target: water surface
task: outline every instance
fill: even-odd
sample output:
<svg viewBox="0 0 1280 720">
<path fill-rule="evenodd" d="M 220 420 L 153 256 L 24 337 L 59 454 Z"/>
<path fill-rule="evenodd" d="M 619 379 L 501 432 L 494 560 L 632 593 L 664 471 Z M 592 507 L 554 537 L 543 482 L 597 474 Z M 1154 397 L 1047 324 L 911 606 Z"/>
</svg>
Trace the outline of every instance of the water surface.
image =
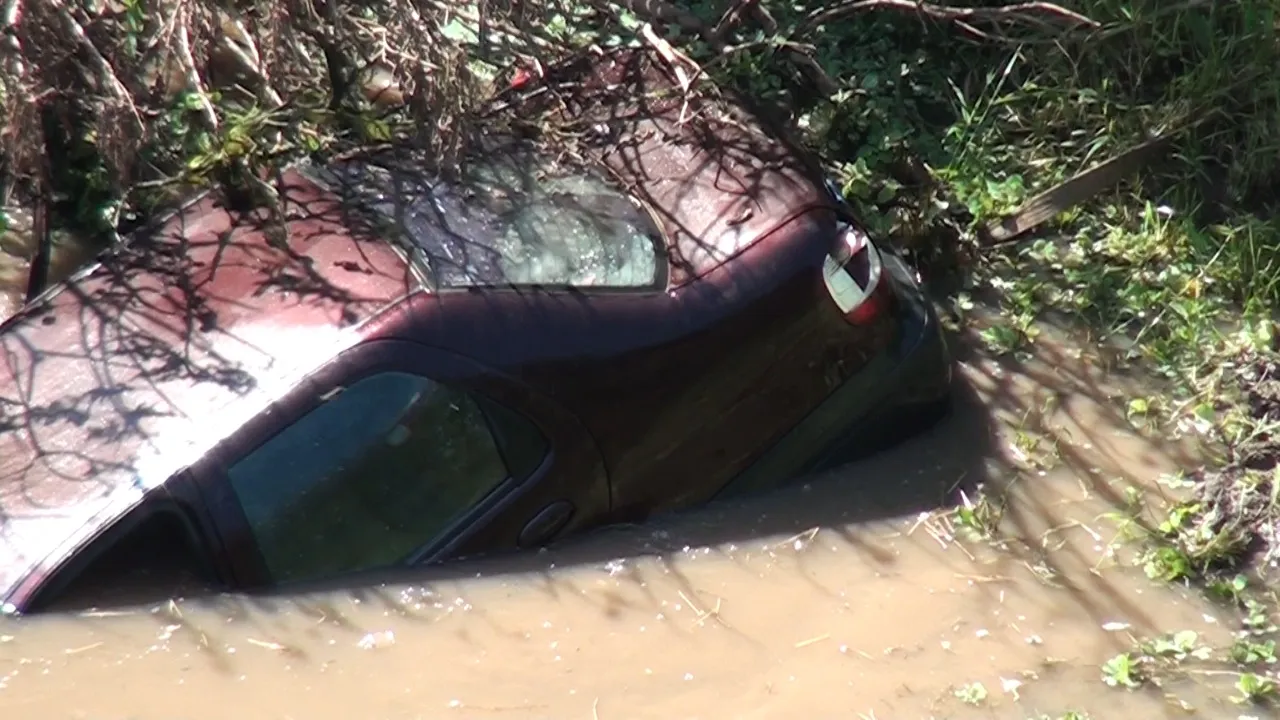
<svg viewBox="0 0 1280 720">
<path fill-rule="evenodd" d="M 228 596 L 145 605 L 133 610 L 34 617 L 0 624 L 0 717 L 184 719 L 437 718 L 1024 718 L 1073 710 L 1099 717 L 1187 717 L 1186 702 L 1207 718 L 1235 718 L 1240 712 L 1211 698 L 1227 696 L 1194 684 L 1133 693 L 1104 687 L 1098 666 L 1141 636 L 1189 628 L 1221 641 L 1232 620 L 1192 594 L 1158 586 L 1131 568 L 1116 567 L 1115 524 L 1103 516 L 1124 505 L 1125 487 L 1153 485 L 1160 476 L 1196 462 L 1189 447 L 1145 438 L 1116 408 L 1150 387 L 1119 372 L 1094 352 L 1045 335 L 1031 362 L 997 362 L 962 346 L 956 412 L 940 426 L 894 450 L 773 494 L 599 534 L 551 551 L 428 570 L 382 582 L 279 597 Z M 1007 496 L 997 544 L 967 536 L 939 510 L 981 491 Z M 976 682 L 987 696 L 974 706 L 956 695 Z"/>
</svg>

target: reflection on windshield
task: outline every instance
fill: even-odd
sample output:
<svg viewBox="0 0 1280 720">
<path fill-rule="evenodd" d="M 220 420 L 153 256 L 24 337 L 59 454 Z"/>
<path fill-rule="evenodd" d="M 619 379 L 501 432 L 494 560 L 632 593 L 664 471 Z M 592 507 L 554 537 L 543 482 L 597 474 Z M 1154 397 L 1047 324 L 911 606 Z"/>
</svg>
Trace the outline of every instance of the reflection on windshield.
<svg viewBox="0 0 1280 720">
<path fill-rule="evenodd" d="M 649 217 L 629 198 L 602 180 L 583 173 L 566 171 L 521 153 L 470 164 L 459 182 L 431 183 L 422 170 L 408 167 L 403 159 L 383 156 L 334 164 L 325 173 L 343 197 L 376 214 L 378 224 L 389 224 L 421 253 L 435 287 L 491 286 L 504 284 L 623 288 L 659 288 L 665 279 L 666 265 L 659 251 L 663 242 Z"/>
</svg>

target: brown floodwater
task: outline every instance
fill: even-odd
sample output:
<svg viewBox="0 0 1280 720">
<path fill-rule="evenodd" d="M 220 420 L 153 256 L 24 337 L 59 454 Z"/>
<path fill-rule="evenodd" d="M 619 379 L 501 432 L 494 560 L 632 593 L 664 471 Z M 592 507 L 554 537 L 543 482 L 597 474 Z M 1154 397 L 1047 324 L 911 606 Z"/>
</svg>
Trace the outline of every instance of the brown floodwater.
<svg viewBox="0 0 1280 720">
<path fill-rule="evenodd" d="M 0 322 L 9 317 L 21 307 L 26 289 L 32 260 L 35 254 L 32 213 L 24 209 L 13 207 L 0 207 L 4 215 L 5 223 L 0 234 Z M 92 257 L 93 251 L 89 244 L 77 241 L 64 232 L 54 232 L 52 240 L 48 277 L 50 283 L 61 282 Z"/>
<path fill-rule="evenodd" d="M 1221 642 L 1234 620 L 1193 594 L 1153 584 L 1111 550 L 1117 524 L 1105 516 L 1122 506 L 1129 485 L 1153 487 L 1159 477 L 1195 462 L 1187 444 L 1147 439 L 1118 411 L 1125 398 L 1151 391 L 1096 354 L 1048 334 L 1029 361 L 989 360 L 969 340 L 958 344 L 957 410 L 936 428 L 888 452 L 776 493 L 600 533 L 541 553 L 462 564 L 294 596 L 223 596 L 136 604 L 123 609 L 55 614 L 0 622 L 0 717 L 9 719 L 104 718 L 166 719 L 480 718 L 1031 718 L 1073 710 L 1099 717 L 1187 717 L 1187 704 L 1205 718 L 1234 718 L 1240 713 L 1198 681 L 1138 693 L 1107 688 L 1099 665 L 1141 636 L 1188 629 Z M 965 536 L 943 512 L 980 488 L 1006 499 L 997 544 Z"/>
</svg>

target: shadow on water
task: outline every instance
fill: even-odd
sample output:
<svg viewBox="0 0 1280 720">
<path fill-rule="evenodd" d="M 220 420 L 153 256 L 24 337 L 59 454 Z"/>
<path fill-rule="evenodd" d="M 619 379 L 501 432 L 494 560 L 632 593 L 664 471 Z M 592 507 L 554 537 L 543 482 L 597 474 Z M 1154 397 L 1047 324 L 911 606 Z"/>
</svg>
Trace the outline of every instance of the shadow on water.
<svg viewBox="0 0 1280 720">
<path fill-rule="evenodd" d="M 1156 632 L 1160 624 L 1152 609 L 1095 571 L 1099 558 L 1086 556 L 1091 544 L 1060 542 L 1054 535 L 1078 529 L 1059 523 L 1072 485 L 1100 511 L 1125 507 L 1123 486 L 1150 482 L 1156 469 L 1175 469 L 1196 463 L 1193 450 L 1121 430 L 1132 426 L 1116 408 L 1126 385 L 1117 371 L 1091 362 L 1087 353 L 1046 339 L 1031 360 L 989 359 L 968 336 L 951 338 L 963 371 L 956 376 L 953 412 L 940 423 L 895 448 L 779 491 L 659 517 L 649 524 L 606 528 L 564 542 L 545 551 L 476 559 L 420 569 L 366 574 L 273 593 L 208 596 L 183 602 L 182 624 L 200 636 L 217 637 L 219 629 L 201 624 L 232 621 L 268 634 L 293 615 L 323 619 L 327 627 L 358 636 L 369 632 L 368 618 L 387 614 L 411 622 L 435 623 L 464 604 L 469 614 L 482 619 L 492 608 L 464 600 L 477 586 L 512 583 L 553 603 L 584 603 L 607 620 L 629 612 L 660 613 L 665 603 L 652 589 L 658 576 L 689 598 L 700 597 L 699 583 L 686 577 L 692 563 L 707 557 L 744 568 L 759 553 L 794 554 L 795 579 L 828 596 L 818 571 L 806 572 L 807 555 L 799 552 L 821 533 L 851 552 L 844 561 L 880 576 L 900 574 L 905 546 L 933 546 L 938 540 L 917 529 L 925 516 L 981 494 L 1000 498 L 1004 509 L 1000 550 L 977 566 L 969 553 L 944 552 L 931 561 L 958 577 L 980 576 L 993 581 L 973 588 L 988 608 L 998 607 L 1017 587 L 1008 581 L 1029 569 L 1041 574 L 1096 628 L 1120 615 L 1140 631 Z M 1047 473 L 1009 450 L 1020 432 L 1051 440 L 1059 465 Z M 583 587 L 596 575 L 579 573 L 575 568 L 607 573 L 633 588 L 631 593 L 587 593 Z M 153 613 L 162 625 L 176 621 L 172 613 Z M 364 608 L 358 619 L 350 614 L 355 605 Z M 885 537 L 895 537 L 896 548 L 886 545 Z"/>
<path fill-rule="evenodd" d="M 150 665 L 138 660 L 154 710 L 186 708 L 191 693 L 217 695 L 236 687 L 242 706 L 292 714 L 375 708 L 386 717 L 411 717 L 446 703 L 461 717 L 485 717 L 502 709 L 533 718 L 593 711 L 592 694 L 607 699 L 608 716 L 681 717 L 715 708 L 766 709 L 769 717 L 832 705 L 914 716 L 962 717 L 987 711 L 943 706 L 958 685 L 982 678 L 995 694 L 999 679 L 1023 678 L 1018 718 L 1070 707 L 1099 716 L 1183 717 L 1183 712 L 1157 694 L 1096 692 L 1099 662 L 1129 648 L 1131 634 L 1099 629 L 1122 620 L 1137 637 L 1200 623 L 1201 607 L 1120 573 L 1099 571 L 1101 550 L 1083 527 L 1123 501 L 1122 486 L 1195 461 L 1192 450 L 1143 436 L 1111 408 L 1132 388 L 1115 369 L 1047 332 L 1029 360 L 989 358 L 969 336 L 951 339 L 959 360 L 953 413 L 938 425 L 888 451 L 781 490 L 577 537 L 549 550 L 348 579 L 274 594 L 208 596 L 123 612 L 121 617 L 65 614 L 29 617 L 2 629 L 48 657 L 56 677 L 116 683 L 120 654 L 167 647 Z M 981 490 L 1004 497 L 1004 521 L 996 549 L 983 542 L 947 541 L 925 531 L 926 519 Z M 1040 466 L 1011 449 L 1022 432 L 1057 439 L 1058 466 Z M 424 652 L 453 659 L 423 675 L 418 661 Z M 60 647 L 83 658 L 76 669 L 61 669 Z M 316 702 L 284 696 L 303 686 L 317 688 Z M 809 681 L 787 695 L 788 677 Z M 26 696 L 43 686 L 28 679 Z"/>
</svg>

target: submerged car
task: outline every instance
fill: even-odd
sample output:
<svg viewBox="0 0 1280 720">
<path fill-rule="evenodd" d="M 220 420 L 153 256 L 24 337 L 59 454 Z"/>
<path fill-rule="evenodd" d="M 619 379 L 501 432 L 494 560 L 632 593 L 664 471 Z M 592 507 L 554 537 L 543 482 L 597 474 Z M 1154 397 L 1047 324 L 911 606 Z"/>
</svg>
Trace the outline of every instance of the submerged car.
<svg viewBox="0 0 1280 720">
<path fill-rule="evenodd" d="M 568 65 L 504 98 L 508 113 L 530 113 L 556 91 L 582 142 L 573 152 L 521 133 L 488 137 L 455 177 L 434 177 L 407 152 L 370 152 L 282 173 L 280 213 L 234 211 L 215 192 L 199 197 L 42 297 L 0 328 L 0 597 L 8 614 L 38 611 L 78 588 L 120 582 L 114 574 L 165 562 L 209 589 L 254 589 L 549 543 L 572 533 L 769 487 L 885 447 L 942 416 L 949 396 L 950 362 L 935 316 L 907 262 L 867 237 L 843 201 L 804 154 L 727 101 L 681 96 L 658 59 L 628 50 Z M 621 88 L 626 99 L 591 96 Z"/>
</svg>

